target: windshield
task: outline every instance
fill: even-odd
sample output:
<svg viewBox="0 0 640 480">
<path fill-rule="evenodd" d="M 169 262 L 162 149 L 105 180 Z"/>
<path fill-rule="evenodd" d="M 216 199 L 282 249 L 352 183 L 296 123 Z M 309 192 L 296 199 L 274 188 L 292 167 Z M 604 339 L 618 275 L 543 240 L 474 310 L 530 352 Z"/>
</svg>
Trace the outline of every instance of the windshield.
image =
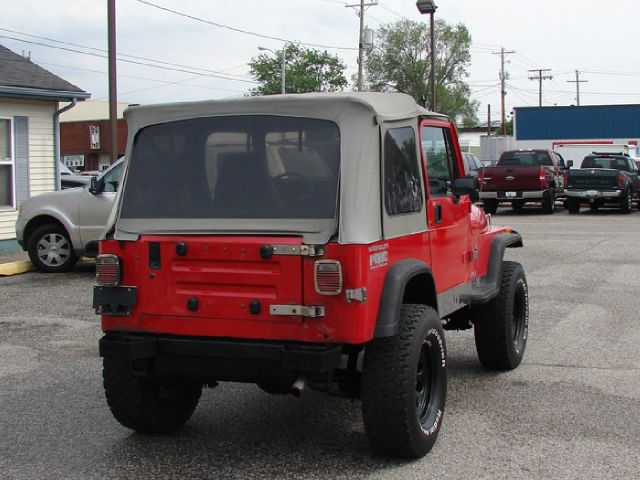
<svg viewBox="0 0 640 480">
<path fill-rule="evenodd" d="M 340 153 L 340 138 L 338 126 L 331 121 L 291 117 L 256 115 L 200 118 L 153 125 L 140 130 L 135 138 L 121 209 L 121 218 L 147 218 L 304 219 L 333 219 L 336 215 Z"/>
</svg>

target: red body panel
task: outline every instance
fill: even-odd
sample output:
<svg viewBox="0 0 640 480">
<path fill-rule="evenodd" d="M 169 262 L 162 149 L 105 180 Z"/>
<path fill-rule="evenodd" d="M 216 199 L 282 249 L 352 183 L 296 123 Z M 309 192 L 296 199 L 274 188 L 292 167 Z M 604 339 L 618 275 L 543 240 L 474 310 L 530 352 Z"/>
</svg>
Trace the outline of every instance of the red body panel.
<svg viewBox="0 0 640 480">
<path fill-rule="evenodd" d="M 314 267 L 317 258 L 297 255 L 275 255 L 264 260 L 260 255 L 261 245 L 301 245 L 302 237 L 269 236 L 183 235 L 145 235 L 136 241 L 107 240 L 100 243 L 100 252 L 120 256 L 123 273 L 120 285 L 137 287 L 137 302 L 128 316 L 102 316 L 103 331 L 137 331 L 190 336 L 353 344 L 366 343 L 373 338 L 385 277 L 390 267 L 398 261 L 410 258 L 422 261 L 432 269 L 437 294 L 486 275 L 492 237 L 505 229 L 490 229 L 483 211 L 473 205 L 467 195 L 457 198 L 452 195 L 430 198 L 427 181 L 427 231 L 363 245 L 328 243 L 321 258 L 341 261 L 343 272 L 343 291 L 338 295 L 325 295 L 315 292 Z M 316 318 L 270 314 L 270 305 L 325 306 L 325 316 Z M 428 119 L 421 123 L 449 130 L 458 173 L 464 171 L 455 128 L 450 122 Z M 345 290 L 367 288 L 366 302 L 347 301 Z M 153 269 L 150 263 L 149 243 L 159 243 L 160 264 Z M 187 252 L 180 256 L 176 250 L 178 242 L 186 242 Z M 189 299 L 198 299 L 197 309 L 189 309 Z M 250 304 L 260 302 L 260 312 L 251 311 Z M 423 175 L 429 179 L 423 158 Z"/>
</svg>

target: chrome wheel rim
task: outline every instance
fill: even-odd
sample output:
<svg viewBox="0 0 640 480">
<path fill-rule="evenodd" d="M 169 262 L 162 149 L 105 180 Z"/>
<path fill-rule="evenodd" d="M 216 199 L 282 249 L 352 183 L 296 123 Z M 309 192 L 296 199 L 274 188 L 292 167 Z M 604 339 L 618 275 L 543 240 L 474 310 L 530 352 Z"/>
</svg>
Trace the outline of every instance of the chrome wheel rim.
<svg viewBox="0 0 640 480">
<path fill-rule="evenodd" d="M 69 241 L 62 235 L 58 233 L 50 233 L 43 236 L 37 243 L 37 255 L 39 260 L 45 265 L 49 267 L 55 267 L 63 265 L 71 257 L 71 247 Z"/>
</svg>

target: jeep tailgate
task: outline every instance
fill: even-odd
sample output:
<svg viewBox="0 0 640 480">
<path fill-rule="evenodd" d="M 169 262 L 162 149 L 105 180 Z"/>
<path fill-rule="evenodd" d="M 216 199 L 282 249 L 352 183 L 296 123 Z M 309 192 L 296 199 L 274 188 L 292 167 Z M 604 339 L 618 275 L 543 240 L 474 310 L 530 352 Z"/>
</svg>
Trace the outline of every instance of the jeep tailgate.
<svg viewBox="0 0 640 480">
<path fill-rule="evenodd" d="M 530 166 L 509 166 L 501 167 L 499 166 L 483 168 L 481 173 L 483 181 L 480 188 L 484 191 L 526 191 L 541 190 L 540 171 L 540 166 L 536 165 Z"/>
<path fill-rule="evenodd" d="M 166 330 L 161 326 L 163 318 L 174 317 L 198 319 L 202 322 L 190 324 L 192 333 L 199 323 L 229 320 L 242 321 L 300 322 L 300 316 L 270 316 L 270 305 L 300 305 L 302 300 L 302 257 L 298 255 L 270 255 L 261 252 L 261 247 L 274 246 L 301 246 L 302 239 L 297 237 L 188 236 L 142 236 L 139 242 L 140 256 L 145 259 L 146 278 L 139 284 L 139 306 L 144 330 Z"/>
</svg>

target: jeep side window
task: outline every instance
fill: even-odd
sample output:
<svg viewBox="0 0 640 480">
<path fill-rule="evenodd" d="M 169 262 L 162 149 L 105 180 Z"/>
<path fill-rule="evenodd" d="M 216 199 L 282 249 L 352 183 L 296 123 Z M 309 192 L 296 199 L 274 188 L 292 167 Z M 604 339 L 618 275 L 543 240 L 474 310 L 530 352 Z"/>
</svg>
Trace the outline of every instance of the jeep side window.
<svg viewBox="0 0 640 480">
<path fill-rule="evenodd" d="M 452 194 L 451 184 L 455 171 L 452 145 L 449 132 L 443 128 L 431 126 L 424 126 L 422 129 L 422 145 L 428 178 L 430 197 L 437 197 L 446 196 Z"/>
<path fill-rule="evenodd" d="M 385 207 L 389 216 L 422 211 L 423 204 L 422 189 L 416 147 L 415 130 L 409 127 L 387 129 L 384 140 L 384 185 Z"/>
</svg>

